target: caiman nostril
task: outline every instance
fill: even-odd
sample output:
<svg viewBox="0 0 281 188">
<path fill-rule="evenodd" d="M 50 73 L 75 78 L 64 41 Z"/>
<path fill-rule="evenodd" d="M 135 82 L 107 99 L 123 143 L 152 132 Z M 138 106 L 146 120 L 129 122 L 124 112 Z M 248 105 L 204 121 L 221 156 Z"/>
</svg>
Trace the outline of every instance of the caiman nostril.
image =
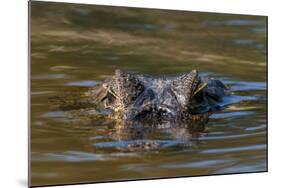
<svg viewBox="0 0 281 188">
<path fill-rule="evenodd" d="M 168 115 L 170 111 L 168 109 L 164 108 L 158 108 L 157 110 L 157 114 L 163 116 Z"/>
</svg>

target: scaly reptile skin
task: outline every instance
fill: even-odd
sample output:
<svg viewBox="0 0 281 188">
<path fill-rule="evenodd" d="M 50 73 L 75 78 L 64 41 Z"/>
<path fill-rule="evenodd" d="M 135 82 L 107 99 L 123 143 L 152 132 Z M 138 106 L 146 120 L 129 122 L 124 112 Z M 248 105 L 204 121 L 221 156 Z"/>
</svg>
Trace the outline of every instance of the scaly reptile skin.
<svg viewBox="0 0 281 188">
<path fill-rule="evenodd" d="M 204 123 L 207 121 L 210 114 L 219 108 L 218 104 L 226 94 L 227 87 L 220 80 L 202 78 L 198 75 L 198 71 L 194 70 L 176 77 L 153 77 L 140 74 L 133 74 L 118 70 L 117 69 L 111 79 L 107 80 L 98 86 L 94 96 L 94 99 L 104 104 L 105 108 L 112 110 L 114 115 L 113 117 L 128 123 L 133 122 L 139 122 L 153 124 L 160 124 L 164 122 L 179 123 L 200 122 Z"/>
</svg>

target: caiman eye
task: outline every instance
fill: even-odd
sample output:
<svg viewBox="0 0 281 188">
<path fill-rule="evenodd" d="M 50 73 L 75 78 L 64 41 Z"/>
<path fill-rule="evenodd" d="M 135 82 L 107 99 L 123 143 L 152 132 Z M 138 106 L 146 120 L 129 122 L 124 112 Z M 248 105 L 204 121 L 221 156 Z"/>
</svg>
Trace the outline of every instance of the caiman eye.
<svg viewBox="0 0 281 188">
<path fill-rule="evenodd" d="M 204 95 L 204 88 L 208 87 L 207 86 L 207 83 L 203 82 L 205 83 L 198 83 L 198 84 L 194 90 L 192 95 L 191 100 L 198 102 L 202 101 L 204 98 L 203 99 Z"/>
<path fill-rule="evenodd" d="M 104 102 L 106 108 L 111 108 L 113 106 L 116 99 L 117 98 L 113 95 L 109 93 L 107 93 L 106 97 L 104 97 L 102 101 Z"/>
<path fill-rule="evenodd" d="M 203 101 L 204 100 L 204 96 L 202 95 L 204 95 L 202 91 L 201 91 L 199 92 L 198 92 L 194 95 L 192 97 L 192 101 L 195 101 L 199 103 Z"/>
</svg>

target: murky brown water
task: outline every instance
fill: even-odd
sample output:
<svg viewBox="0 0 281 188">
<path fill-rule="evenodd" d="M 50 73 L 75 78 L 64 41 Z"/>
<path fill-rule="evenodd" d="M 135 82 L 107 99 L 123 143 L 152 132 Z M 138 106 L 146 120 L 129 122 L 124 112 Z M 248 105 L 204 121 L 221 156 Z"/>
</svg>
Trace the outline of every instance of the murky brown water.
<svg viewBox="0 0 281 188">
<path fill-rule="evenodd" d="M 266 48 L 266 21 L 265 17 L 155 10 L 51 3 L 32 2 L 31 17 L 31 152 L 31 185 L 57 184 L 146 178 L 248 172 L 267 171 L 267 141 Z M 232 104 L 221 112 L 213 115 L 206 127 L 208 133 L 194 140 L 188 139 L 188 132 L 183 129 L 154 130 L 130 135 L 124 134 L 123 130 L 109 122 L 94 117 L 89 120 L 82 115 L 70 117 L 66 114 L 66 110 L 90 110 L 93 106 L 80 106 L 75 102 L 80 94 L 113 74 L 116 68 L 153 75 L 174 75 L 196 69 L 203 75 L 219 78 L 230 87 L 234 95 L 227 101 Z M 160 143 L 160 148 L 152 151 L 126 151 L 127 145 L 139 141 L 154 141 Z M 53 104 L 53 98 L 63 98 L 68 105 L 64 110 Z"/>
</svg>

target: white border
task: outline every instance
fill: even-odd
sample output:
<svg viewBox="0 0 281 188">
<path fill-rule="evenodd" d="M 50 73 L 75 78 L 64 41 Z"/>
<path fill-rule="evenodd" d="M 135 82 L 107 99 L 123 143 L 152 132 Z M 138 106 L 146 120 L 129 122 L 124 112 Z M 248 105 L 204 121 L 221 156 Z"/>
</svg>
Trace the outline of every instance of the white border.
<svg viewBox="0 0 281 188">
<path fill-rule="evenodd" d="M 265 15 L 269 15 L 269 124 L 269 173 L 234 175 L 188 178 L 142 181 L 115 183 L 96 184 L 69 186 L 70 187 L 91 187 L 106 188 L 114 186 L 118 188 L 154 186 L 169 187 L 214 187 L 218 188 L 223 187 L 233 188 L 242 187 L 269 187 L 272 185 L 280 185 L 280 162 L 281 158 L 280 153 L 280 135 L 281 131 L 280 118 L 281 85 L 279 80 L 281 67 L 280 54 L 280 37 L 281 33 L 280 20 L 280 6 L 277 0 L 173 0 L 68 0 L 66 2 L 94 4 L 114 5 L 136 7 L 162 8 L 166 9 L 185 10 L 244 14 Z M 1 70 L 0 74 L 1 90 L 0 94 L 1 126 L 0 144 L 1 152 L 1 179 L 0 183 L 1 187 L 27 187 L 27 88 L 28 79 L 27 74 L 27 0 L 7 0 L 1 2 L 1 23 L 1 54 Z M 57 0 L 61 2 L 66 1 Z"/>
<path fill-rule="evenodd" d="M 264 2 L 259 0 L 253 3 L 251 0 L 227 0 L 222 3 L 222 0 L 197 0 L 199 1 L 191 0 L 178 0 L 174 1 L 168 0 L 55 0 L 57 1 L 51 0 L 42 0 L 45 1 L 63 2 L 74 3 L 93 4 L 102 5 L 106 5 L 123 6 L 132 7 L 155 8 L 181 10 L 201 11 L 210 12 L 230 13 L 243 14 L 250 14 L 267 15 L 267 10 L 262 6 Z"/>
</svg>

